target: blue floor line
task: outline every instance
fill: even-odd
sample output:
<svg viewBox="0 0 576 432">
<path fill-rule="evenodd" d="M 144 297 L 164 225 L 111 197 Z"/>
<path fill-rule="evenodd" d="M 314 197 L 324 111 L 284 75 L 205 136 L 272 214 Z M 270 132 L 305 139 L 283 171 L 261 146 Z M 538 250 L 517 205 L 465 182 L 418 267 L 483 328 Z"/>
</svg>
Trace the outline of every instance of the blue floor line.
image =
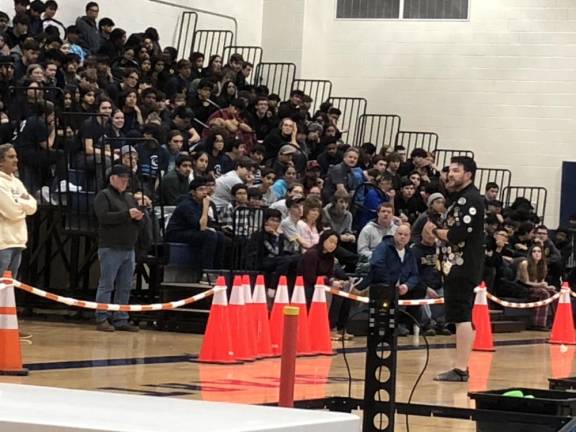
<svg viewBox="0 0 576 432">
<path fill-rule="evenodd" d="M 125 366 L 182 363 L 193 363 L 197 362 L 198 355 L 194 354 L 186 354 L 182 355 L 149 357 L 106 359 L 54 362 L 34 363 L 23 365 L 31 371 L 50 371 L 72 369 L 78 369 Z M 495 346 L 511 346 L 534 345 L 547 343 L 547 339 L 528 339 L 526 340 L 517 340 L 501 341 L 495 342 Z M 455 343 L 444 343 L 442 344 L 430 344 L 430 349 L 455 349 Z M 406 345 L 399 347 L 399 351 L 408 351 L 421 350 L 425 349 L 425 345 L 421 344 L 417 346 L 413 345 Z M 366 351 L 366 347 L 351 347 L 346 349 L 346 354 L 352 354 L 361 353 Z M 342 348 L 337 348 L 337 353 L 342 353 Z"/>
</svg>

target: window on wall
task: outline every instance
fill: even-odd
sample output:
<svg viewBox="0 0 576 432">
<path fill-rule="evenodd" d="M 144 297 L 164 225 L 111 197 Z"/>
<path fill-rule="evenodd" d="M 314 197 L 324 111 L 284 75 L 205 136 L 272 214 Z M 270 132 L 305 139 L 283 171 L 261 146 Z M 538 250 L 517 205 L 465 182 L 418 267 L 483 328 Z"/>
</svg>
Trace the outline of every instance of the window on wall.
<svg viewBox="0 0 576 432">
<path fill-rule="evenodd" d="M 337 6 L 336 17 L 343 19 L 415 19 L 463 20 L 468 19 L 469 4 L 469 0 L 337 0 Z"/>
</svg>

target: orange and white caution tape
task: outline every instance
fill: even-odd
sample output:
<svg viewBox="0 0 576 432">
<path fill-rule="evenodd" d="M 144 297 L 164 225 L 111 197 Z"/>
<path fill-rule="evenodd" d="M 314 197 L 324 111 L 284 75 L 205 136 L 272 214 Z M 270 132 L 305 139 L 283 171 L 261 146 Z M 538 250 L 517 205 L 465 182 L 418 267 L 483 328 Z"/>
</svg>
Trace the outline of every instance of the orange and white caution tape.
<svg viewBox="0 0 576 432">
<path fill-rule="evenodd" d="M 330 293 L 341 297 L 360 302 L 365 303 L 369 303 L 369 298 L 367 297 L 357 295 L 353 294 L 340 290 L 331 287 L 325 286 L 326 291 L 330 292 Z"/>
<path fill-rule="evenodd" d="M 61 296 L 27 285 L 16 280 L 13 281 L 14 286 L 22 290 L 41 297 L 70 306 L 96 310 L 131 312 L 144 312 L 176 309 L 201 300 L 211 296 L 218 290 L 223 290 L 227 288 L 219 287 L 212 288 L 202 293 L 177 301 L 144 305 L 133 305 L 105 304 L 80 300 L 72 298 Z"/>
<path fill-rule="evenodd" d="M 486 294 L 488 298 L 492 301 L 505 307 L 512 308 L 523 309 L 527 309 L 545 306 L 550 304 L 559 299 L 561 293 L 557 293 L 551 297 L 545 300 L 535 302 L 525 303 L 518 303 L 506 301 L 500 299 L 488 292 Z"/>
<path fill-rule="evenodd" d="M 444 298 L 440 298 L 436 299 L 426 299 L 404 300 L 399 300 L 399 306 L 416 306 L 425 305 L 444 304 Z M 364 296 L 355 295 L 350 293 L 326 286 L 325 290 L 333 294 L 356 301 L 364 303 L 369 303 L 369 298 Z"/>
</svg>

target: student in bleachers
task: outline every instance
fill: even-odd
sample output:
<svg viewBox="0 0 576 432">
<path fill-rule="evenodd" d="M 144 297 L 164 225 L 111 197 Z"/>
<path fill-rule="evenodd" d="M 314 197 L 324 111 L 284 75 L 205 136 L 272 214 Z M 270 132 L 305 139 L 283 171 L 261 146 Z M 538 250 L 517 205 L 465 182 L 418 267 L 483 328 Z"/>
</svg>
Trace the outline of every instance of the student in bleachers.
<svg viewBox="0 0 576 432">
<path fill-rule="evenodd" d="M 254 162 L 250 159 L 246 157 L 242 157 L 237 161 L 235 170 L 229 172 L 217 178 L 215 191 L 213 199 L 216 206 L 219 212 L 229 203 L 232 203 L 233 199 L 231 192 L 233 186 L 240 183 L 247 184 L 252 180 L 254 166 Z"/>
<path fill-rule="evenodd" d="M 286 195 L 286 198 L 281 199 L 276 201 L 270 205 L 270 208 L 278 210 L 281 212 L 283 218 L 287 217 L 288 215 L 287 200 L 290 198 L 304 198 L 304 188 L 303 184 L 299 183 L 292 183 L 288 188 Z"/>
<path fill-rule="evenodd" d="M 356 213 L 355 229 L 361 230 L 368 222 L 376 217 L 378 209 L 382 203 L 393 201 L 396 192 L 392 187 L 392 178 L 389 173 L 384 172 L 376 178 L 374 186 L 367 188 L 362 206 L 359 207 Z"/>
<path fill-rule="evenodd" d="M 95 54 L 100 47 L 101 40 L 96 21 L 99 13 L 99 5 L 95 2 L 88 2 L 85 7 L 86 15 L 81 17 L 78 17 L 75 23 L 81 36 L 82 47 L 89 51 L 90 53 Z"/>
<path fill-rule="evenodd" d="M 210 208 L 211 199 L 207 185 L 207 178 L 197 177 L 189 185 L 189 194 L 177 206 L 169 221 L 166 231 L 166 240 L 172 242 L 186 242 L 197 251 L 197 258 L 203 270 L 222 268 L 222 264 L 224 241 L 224 234 L 209 227 L 208 213 Z"/>
<path fill-rule="evenodd" d="M 363 228 L 358 237 L 357 249 L 359 258 L 357 271 L 360 273 L 367 273 L 368 269 L 368 264 L 372 256 L 373 252 L 385 236 L 394 235 L 398 227 L 398 223 L 394 218 L 394 208 L 392 203 L 381 203 L 378 209 L 376 220 L 371 221 Z"/>
<path fill-rule="evenodd" d="M 302 221 L 305 223 L 297 225 L 299 241 L 302 251 L 305 252 L 318 243 L 323 227 L 322 218 L 322 203 L 318 198 L 307 197 L 304 203 Z"/>
<path fill-rule="evenodd" d="M 252 187 L 252 189 L 258 190 L 262 197 L 262 201 L 263 205 L 267 206 L 271 206 L 277 199 L 272 189 L 272 185 L 273 185 L 276 179 L 276 173 L 270 168 L 264 168 L 261 172 L 260 179 L 260 183 L 257 185 Z"/>
<path fill-rule="evenodd" d="M 487 209 L 489 205 L 498 199 L 500 188 L 498 184 L 494 182 L 488 182 L 485 187 L 485 192 L 484 197 L 485 201 L 485 205 Z"/>
<path fill-rule="evenodd" d="M 538 244 L 533 244 L 528 251 L 527 258 L 520 262 L 517 269 L 517 280 L 520 286 L 524 288 L 525 293 L 524 295 L 528 301 L 536 301 L 545 300 L 556 293 L 555 287 L 549 285 L 546 281 L 548 269 L 542 246 Z M 548 313 L 549 306 L 534 308 L 533 330 L 549 331 Z"/>
<path fill-rule="evenodd" d="M 276 171 L 275 172 L 277 179 L 271 188 L 274 195 L 276 201 L 285 198 L 287 193 L 292 185 L 298 182 L 298 174 L 295 167 L 290 163 L 281 174 L 279 177 Z"/>
<path fill-rule="evenodd" d="M 189 189 L 190 177 L 193 167 L 193 162 L 191 157 L 185 154 L 181 154 L 176 158 L 175 167 L 169 170 L 163 177 L 161 183 L 161 202 L 165 205 L 172 206 L 178 204 L 180 198 L 187 193 Z"/>
<path fill-rule="evenodd" d="M 324 200 L 329 201 L 330 197 L 338 190 L 341 190 L 350 194 L 353 194 L 356 190 L 356 188 L 364 182 L 364 177 L 362 169 L 357 166 L 359 158 L 359 151 L 355 148 L 349 148 L 344 154 L 342 162 L 330 168 L 326 177 L 323 191 L 324 195 Z"/>
<path fill-rule="evenodd" d="M 400 191 L 395 197 L 394 201 L 395 215 L 401 218 L 405 222 L 413 224 L 419 216 L 422 213 L 426 210 L 426 206 L 422 200 L 421 196 L 417 194 L 413 183 L 408 179 L 404 179 L 401 184 Z"/>
<path fill-rule="evenodd" d="M 386 170 L 392 178 L 392 187 L 397 191 L 399 191 L 401 184 L 401 178 L 398 171 L 403 160 L 402 156 L 398 152 L 393 152 L 386 156 L 387 166 Z"/>
<path fill-rule="evenodd" d="M 282 217 L 281 213 L 277 210 L 273 209 L 267 209 L 264 213 L 264 224 L 261 230 L 253 234 L 247 248 L 249 268 L 265 272 L 268 286 L 275 290 L 280 275 L 287 275 L 291 281 L 295 279 L 296 269 L 301 256 L 285 248 L 288 243 L 284 233 L 280 229 Z"/>
</svg>

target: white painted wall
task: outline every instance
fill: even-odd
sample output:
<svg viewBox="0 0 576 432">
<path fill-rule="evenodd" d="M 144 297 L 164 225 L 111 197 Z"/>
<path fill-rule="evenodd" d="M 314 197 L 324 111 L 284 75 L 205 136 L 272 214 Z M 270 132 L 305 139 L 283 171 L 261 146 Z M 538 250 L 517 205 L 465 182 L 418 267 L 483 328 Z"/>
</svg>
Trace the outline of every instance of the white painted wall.
<svg viewBox="0 0 576 432">
<path fill-rule="evenodd" d="M 124 29 L 129 33 L 144 31 L 148 27 L 154 27 L 159 31 L 162 46 L 175 45 L 177 36 L 179 20 L 183 9 L 166 5 L 151 2 L 147 0 L 96 0 L 100 7 L 100 17 L 111 17 L 117 26 Z M 235 17 L 238 21 L 239 32 L 237 43 L 241 45 L 260 45 L 262 36 L 262 0 L 220 0 L 216 2 L 208 0 L 165 0 L 170 3 L 198 8 Z M 86 1 L 75 1 L 61 0 L 59 4 L 59 10 L 56 17 L 66 25 L 73 24 L 77 17 L 84 14 Z M 198 29 L 218 29 L 233 30 L 232 21 L 203 14 L 199 14 Z M 14 13 L 12 0 L 0 0 L 0 10 L 7 11 L 11 17 Z"/>
<path fill-rule="evenodd" d="M 334 92 L 339 96 L 361 96 L 368 99 L 368 111 L 374 113 L 396 113 L 402 115 L 402 129 L 434 131 L 440 135 L 439 146 L 443 148 L 473 149 L 480 166 L 512 169 L 513 184 L 543 186 L 549 190 L 549 201 L 547 223 L 553 226 L 558 223 L 560 195 L 561 161 L 576 159 L 576 2 L 569 0 L 471 0 L 470 22 L 367 20 L 335 20 L 335 0 L 307 0 L 305 4 L 303 45 L 300 74 L 308 78 L 324 77 L 334 82 Z"/>
</svg>

